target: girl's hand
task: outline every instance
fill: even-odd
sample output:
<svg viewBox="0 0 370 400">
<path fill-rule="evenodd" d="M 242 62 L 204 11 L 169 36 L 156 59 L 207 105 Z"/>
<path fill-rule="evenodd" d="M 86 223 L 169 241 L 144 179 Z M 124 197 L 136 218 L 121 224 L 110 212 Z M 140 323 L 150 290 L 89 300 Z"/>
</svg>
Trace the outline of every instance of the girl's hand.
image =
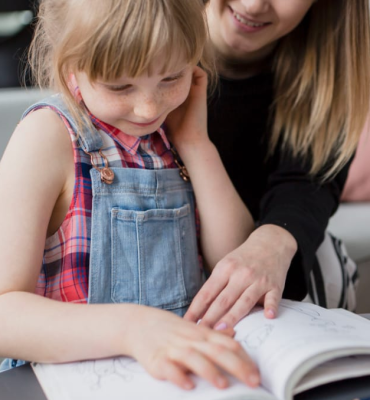
<svg viewBox="0 0 370 400">
<path fill-rule="evenodd" d="M 196 66 L 193 71 L 193 78 L 189 94 L 187 100 L 179 107 L 170 113 L 166 120 L 167 132 L 172 142 L 181 153 L 181 148 L 190 145 L 192 146 L 198 144 L 204 140 L 208 140 L 207 125 L 207 74 L 201 68 Z"/>
<path fill-rule="evenodd" d="M 184 389 L 191 389 L 195 386 L 188 374 L 193 373 L 205 379 L 218 388 L 225 388 L 229 384 L 222 370 L 226 371 L 248 385 L 253 387 L 258 386 L 260 380 L 258 370 L 239 343 L 229 336 L 185 320 L 169 312 L 153 308 L 143 307 L 143 314 L 136 316 L 138 323 L 130 326 L 131 331 L 129 345 L 131 355 L 140 362 L 147 371 L 154 377 L 161 380 L 167 380 Z M 134 326 L 138 327 L 137 331 Z"/>
<path fill-rule="evenodd" d="M 277 315 L 278 305 L 281 300 L 287 273 L 292 259 L 297 249 L 297 244 L 292 235 L 283 228 L 273 225 L 263 225 L 255 230 L 244 243 L 221 260 L 215 267 L 210 277 L 195 297 L 184 318 L 190 321 L 197 321 L 202 318 L 201 324 L 221 330 L 227 327 L 234 327 L 237 322 L 251 311 L 257 303 L 264 305 L 265 314 L 266 318 L 273 318 Z"/>
</svg>

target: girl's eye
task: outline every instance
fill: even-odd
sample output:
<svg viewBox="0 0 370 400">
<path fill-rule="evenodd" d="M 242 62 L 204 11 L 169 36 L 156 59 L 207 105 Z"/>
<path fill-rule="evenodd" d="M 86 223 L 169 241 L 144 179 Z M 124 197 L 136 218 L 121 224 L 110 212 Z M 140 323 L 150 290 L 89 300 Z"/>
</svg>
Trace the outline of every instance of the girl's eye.
<svg viewBox="0 0 370 400">
<path fill-rule="evenodd" d="M 162 82 L 170 82 L 168 83 L 174 82 L 182 78 L 183 77 L 183 73 L 181 73 L 179 74 L 167 77 L 162 80 Z"/>
<path fill-rule="evenodd" d="M 122 92 L 127 90 L 131 88 L 133 86 L 131 85 L 123 85 L 121 86 L 109 86 L 109 90 L 115 92 Z"/>
</svg>

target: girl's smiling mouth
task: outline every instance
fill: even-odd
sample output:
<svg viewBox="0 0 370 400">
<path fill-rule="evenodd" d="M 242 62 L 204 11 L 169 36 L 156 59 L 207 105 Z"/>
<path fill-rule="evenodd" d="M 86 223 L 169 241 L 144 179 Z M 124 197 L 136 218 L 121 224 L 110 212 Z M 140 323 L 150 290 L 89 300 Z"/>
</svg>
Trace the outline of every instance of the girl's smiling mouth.
<svg viewBox="0 0 370 400">
<path fill-rule="evenodd" d="M 139 123 L 131 121 L 127 121 L 132 124 L 140 127 L 144 127 L 149 126 L 157 122 L 160 118 L 161 117 L 157 117 L 157 118 L 149 122 L 145 123 Z"/>
</svg>

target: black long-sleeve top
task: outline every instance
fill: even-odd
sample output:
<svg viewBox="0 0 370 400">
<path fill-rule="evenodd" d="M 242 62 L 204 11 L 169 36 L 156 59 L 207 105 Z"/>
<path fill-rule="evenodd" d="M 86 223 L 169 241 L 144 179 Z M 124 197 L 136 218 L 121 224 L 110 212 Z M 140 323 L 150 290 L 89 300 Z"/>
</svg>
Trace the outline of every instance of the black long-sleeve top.
<svg viewBox="0 0 370 400">
<path fill-rule="evenodd" d="M 278 148 L 272 157 L 267 158 L 268 143 L 270 132 L 270 116 L 273 100 L 273 77 L 271 73 L 267 73 L 241 80 L 231 80 L 220 78 L 220 84 L 210 102 L 208 112 L 208 126 L 210 138 L 218 149 L 226 169 L 237 190 L 258 224 L 274 224 L 284 228 L 292 234 L 298 243 L 298 250 L 289 270 L 284 293 L 284 297 L 301 300 L 307 293 L 306 284 L 314 262 L 316 250 L 323 240 L 328 221 L 338 207 L 340 195 L 348 173 L 349 163 L 331 180 L 323 184 L 308 175 L 309 168 L 308 164 L 283 154 Z"/>
</svg>

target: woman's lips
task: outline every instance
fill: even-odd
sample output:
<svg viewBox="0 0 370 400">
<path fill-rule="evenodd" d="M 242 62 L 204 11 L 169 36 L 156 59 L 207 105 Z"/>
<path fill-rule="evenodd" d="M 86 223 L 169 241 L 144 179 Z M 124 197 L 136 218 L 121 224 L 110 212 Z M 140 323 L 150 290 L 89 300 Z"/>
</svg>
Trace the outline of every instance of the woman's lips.
<svg viewBox="0 0 370 400">
<path fill-rule="evenodd" d="M 248 32 L 256 32 L 261 30 L 271 24 L 270 22 L 266 22 L 254 20 L 247 17 L 241 14 L 230 8 L 230 11 L 232 15 L 233 19 L 237 26 Z"/>
</svg>

